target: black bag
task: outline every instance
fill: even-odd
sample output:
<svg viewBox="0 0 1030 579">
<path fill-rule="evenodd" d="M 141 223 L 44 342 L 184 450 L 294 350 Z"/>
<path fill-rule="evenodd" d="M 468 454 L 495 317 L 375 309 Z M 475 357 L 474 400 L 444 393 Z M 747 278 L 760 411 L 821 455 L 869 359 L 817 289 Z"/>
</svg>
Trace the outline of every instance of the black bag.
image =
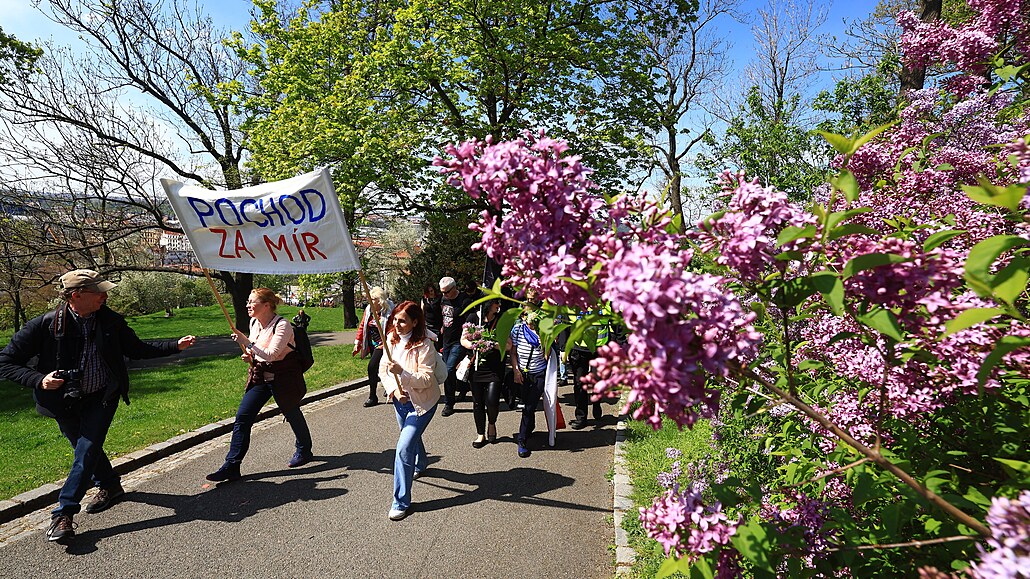
<svg viewBox="0 0 1030 579">
<path fill-rule="evenodd" d="M 295 347 L 295 351 L 299 358 L 301 370 L 306 372 L 313 364 L 314 360 L 310 340 L 307 334 L 307 327 L 311 318 L 301 309 L 293 319 L 292 324 L 294 332 Z"/>
</svg>

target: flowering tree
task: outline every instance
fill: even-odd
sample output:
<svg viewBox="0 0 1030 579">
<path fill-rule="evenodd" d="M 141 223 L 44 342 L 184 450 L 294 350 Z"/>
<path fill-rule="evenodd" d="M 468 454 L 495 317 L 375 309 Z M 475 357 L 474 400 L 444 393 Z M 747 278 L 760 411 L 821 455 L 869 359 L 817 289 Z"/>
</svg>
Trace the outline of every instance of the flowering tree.
<svg viewBox="0 0 1030 579">
<path fill-rule="evenodd" d="M 1030 79 L 1021 48 L 1006 53 L 1017 60 L 1000 63 L 998 85 L 983 88 L 983 57 L 1007 51 L 964 28 L 950 33 L 937 23 L 931 29 L 902 15 L 910 28 L 905 46 L 925 46 L 927 33 L 978 45 L 941 51 L 966 73 L 948 80 L 949 91 L 916 91 L 899 122 L 855 139 L 825 135 L 838 153 L 836 177 L 817 190 L 808 208 L 791 203 L 785 194 L 738 175 L 723 175 L 724 208 L 684 235 L 656 203 L 628 196 L 609 198 L 599 196 L 579 158 L 567 154 L 567 145 L 540 134 L 509 142 L 471 141 L 448 149 L 449 158 L 437 160 L 451 183 L 495 208 L 472 227 L 483 235 L 478 247 L 503 264 L 506 283 L 534 290 L 555 319 L 610 305 L 628 332 L 627 344 L 604 344 L 593 363 L 595 395 L 625 388 L 632 417 L 660 427 L 663 415 L 688 428 L 704 417 L 732 435 L 734 422 L 760 415 L 764 423 L 763 447 L 770 455 L 770 470 L 751 480 L 731 471 L 685 484 L 678 462 L 661 482 L 667 489 L 640 516 L 644 528 L 671 556 L 663 570 L 701 576 L 848 575 L 900 572 L 919 565 L 927 575 L 964 567 L 974 576 L 1028 576 L 1030 475 L 1028 455 L 1030 330 L 1026 314 L 1030 264 L 1026 192 L 1030 177 L 1024 85 Z M 1017 38 L 1030 28 L 1030 10 L 1020 2 L 980 0 L 970 5 L 985 36 L 1000 37 L 997 19 Z M 594 321 L 587 315 L 570 326 L 574 340 Z M 541 323 L 545 339 L 568 326 Z"/>
</svg>

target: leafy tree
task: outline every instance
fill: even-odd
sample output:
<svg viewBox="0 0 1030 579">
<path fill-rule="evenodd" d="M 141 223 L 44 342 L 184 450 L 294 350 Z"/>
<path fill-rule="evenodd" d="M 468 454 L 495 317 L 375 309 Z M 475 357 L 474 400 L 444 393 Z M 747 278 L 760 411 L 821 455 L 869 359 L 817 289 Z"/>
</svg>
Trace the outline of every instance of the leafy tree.
<svg viewBox="0 0 1030 579">
<path fill-rule="evenodd" d="M 685 225 L 682 179 L 684 159 L 704 137 L 711 125 L 702 118 L 701 112 L 724 81 L 728 68 L 727 56 L 728 44 L 714 29 L 725 16 L 733 16 L 740 4 L 739 0 L 705 0 L 701 2 L 686 2 L 679 0 L 634 0 L 630 3 L 634 9 L 631 27 L 636 33 L 639 58 L 617 74 L 617 81 L 607 87 L 611 99 L 627 98 L 625 113 L 640 129 L 639 137 L 650 157 L 651 164 L 662 172 L 673 213 L 680 216 L 681 230 Z"/>
<path fill-rule="evenodd" d="M 898 96 L 896 83 L 898 66 L 897 61 L 888 56 L 880 63 L 875 71 L 857 78 L 846 77 L 838 81 L 832 91 L 822 91 L 812 103 L 815 110 L 833 114 L 836 118 L 824 120 L 816 127 L 821 131 L 843 135 L 865 134 L 877 127 L 893 121 L 897 119 Z"/>
<path fill-rule="evenodd" d="M 31 70 L 35 62 L 42 54 L 42 50 L 28 43 L 22 42 L 15 37 L 4 33 L 0 26 L 0 85 L 6 84 L 12 76 L 20 76 L 28 74 Z"/>
<path fill-rule="evenodd" d="M 731 119 L 722 140 L 718 140 L 712 135 L 707 136 L 705 142 L 710 152 L 698 156 L 697 167 L 710 176 L 710 182 L 723 170 L 744 171 L 749 178 L 756 178 L 766 186 L 773 186 L 787 193 L 793 199 L 802 199 L 808 196 L 813 187 L 823 182 L 824 174 L 828 159 L 818 138 L 805 128 L 784 120 L 794 116 L 794 111 L 800 104 L 800 97 L 796 95 L 781 106 L 779 114 L 767 106 L 757 87 L 752 87 L 748 92 L 744 111 Z"/>
<path fill-rule="evenodd" d="M 479 234 L 468 229 L 468 224 L 475 217 L 471 214 L 459 215 L 452 215 L 440 213 L 427 214 L 428 230 L 422 250 L 413 256 L 408 265 L 408 272 L 398 280 L 394 294 L 397 299 L 411 299 L 416 301 L 422 298 L 425 284 L 436 285 L 442 277 L 449 276 L 457 280 L 460 288 L 464 288 L 467 282 L 482 280 L 484 271 L 485 254 L 471 251 L 471 246 L 481 240 Z"/>
<path fill-rule="evenodd" d="M 243 154 L 242 115 L 234 100 L 248 81 L 241 61 L 221 43 L 223 36 L 210 20 L 180 0 L 117 0 L 52 0 L 48 16 L 85 40 L 85 49 L 76 55 L 48 43 L 36 62 L 32 74 L 12 77 L 0 89 L 0 108 L 4 118 L 0 141 L 11 163 L 6 167 L 25 167 L 24 173 L 6 176 L 31 183 L 31 188 L 61 197 L 69 210 L 62 236 L 53 236 L 41 250 L 72 265 L 105 271 L 154 269 L 139 248 L 145 246 L 141 234 L 160 228 L 175 229 L 166 221 L 167 204 L 155 184 L 157 177 L 173 175 L 184 180 L 233 189 L 243 185 L 241 170 Z M 246 326 L 245 302 L 252 287 L 252 275 L 219 272 L 237 312 L 237 323 Z"/>
</svg>

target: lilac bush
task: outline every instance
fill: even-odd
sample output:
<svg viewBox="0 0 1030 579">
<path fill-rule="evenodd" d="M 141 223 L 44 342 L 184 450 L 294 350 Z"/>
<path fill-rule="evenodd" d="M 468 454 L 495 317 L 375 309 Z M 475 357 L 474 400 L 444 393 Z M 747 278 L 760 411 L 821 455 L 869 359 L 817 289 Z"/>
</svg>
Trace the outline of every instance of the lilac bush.
<svg viewBox="0 0 1030 579">
<path fill-rule="evenodd" d="M 900 16 L 907 60 L 923 65 L 943 56 L 962 72 L 948 78 L 947 89 L 912 92 L 897 124 L 857 140 L 834 136 L 836 176 L 805 207 L 741 174 L 725 174 L 722 210 L 681 235 L 660 203 L 631 195 L 602 198 L 579 159 L 561 142 L 536 133 L 510 142 L 472 141 L 448 148 L 449 158 L 435 160 L 449 181 L 490 206 L 471 227 L 484 236 L 477 247 L 502 263 L 505 284 L 535 291 L 552 319 L 575 319 L 578 312 L 609 308 L 626 331 L 626 342 L 600 346 L 589 378 L 595 397 L 626 390 L 626 413 L 659 429 L 665 416 L 687 428 L 703 418 L 733 421 L 763 415 L 763 450 L 773 466 L 758 482 L 722 476 L 680 487 L 681 475 L 706 469 L 677 462 L 659 478 L 666 490 L 641 512 L 642 527 L 672 557 L 725 574 L 747 567 L 787 575 L 804 571 L 826 575 L 904 569 L 907 547 L 928 548 L 935 558 L 921 568 L 957 568 L 979 555 L 972 572 L 987 576 L 999 569 L 1020 569 L 1028 552 L 1025 516 L 1029 466 L 1024 433 L 1029 418 L 1030 329 L 1026 288 L 1030 267 L 1026 190 L 1030 175 L 1027 100 L 1018 83 L 1030 81 L 1027 66 L 1006 71 L 1009 80 L 987 90 L 982 80 L 1003 47 L 1015 65 L 1025 64 L 1030 15 L 1026 2 L 970 1 L 975 17 L 963 26 L 922 22 L 909 13 Z M 547 343 L 563 325 L 540 326 Z M 570 325 L 574 333 L 591 324 L 589 316 Z M 1015 39 L 1010 48 L 998 44 L 1005 35 Z"/>
</svg>

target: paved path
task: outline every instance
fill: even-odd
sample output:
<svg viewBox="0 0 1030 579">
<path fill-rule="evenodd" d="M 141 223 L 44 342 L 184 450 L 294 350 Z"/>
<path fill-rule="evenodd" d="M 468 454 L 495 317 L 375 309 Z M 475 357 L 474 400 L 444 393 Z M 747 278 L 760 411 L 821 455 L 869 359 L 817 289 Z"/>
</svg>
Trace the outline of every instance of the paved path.
<svg viewBox="0 0 1030 579">
<path fill-rule="evenodd" d="M 387 520 L 392 490 L 392 466 L 397 427 L 391 406 L 361 407 L 367 392 L 363 387 L 304 406 L 315 442 L 316 461 L 296 470 L 285 467 L 292 450 L 292 433 L 280 416 L 263 421 L 255 429 L 251 450 L 243 466 L 244 480 L 218 485 L 207 484 L 203 477 L 222 463 L 229 435 L 218 437 L 124 476 L 125 501 L 102 513 L 77 515 L 77 536 L 66 546 L 43 541 L 49 507 L 0 526 L 0 577 L 197 577 L 206 576 L 275 577 L 611 577 L 615 571 L 609 545 L 613 544 L 611 472 L 616 423 L 609 404 L 601 425 L 580 431 L 561 430 L 554 449 L 542 449 L 543 435 L 534 437 L 532 457 L 519 460 L 511 435 L 517 428 L 518 412 L 502 411 L 498 421 L 499 443 L 477 450 L 469 446 L 474 434 L 469 403 L 459 404 L 455 416 L 434 418 L 425 436 L 431 464 L 425 476 L 414 484 L 414 513 L 400 523 Z M 571 414 L 571 387 L 560 389 L 567 416 Z"/>
</svg>

